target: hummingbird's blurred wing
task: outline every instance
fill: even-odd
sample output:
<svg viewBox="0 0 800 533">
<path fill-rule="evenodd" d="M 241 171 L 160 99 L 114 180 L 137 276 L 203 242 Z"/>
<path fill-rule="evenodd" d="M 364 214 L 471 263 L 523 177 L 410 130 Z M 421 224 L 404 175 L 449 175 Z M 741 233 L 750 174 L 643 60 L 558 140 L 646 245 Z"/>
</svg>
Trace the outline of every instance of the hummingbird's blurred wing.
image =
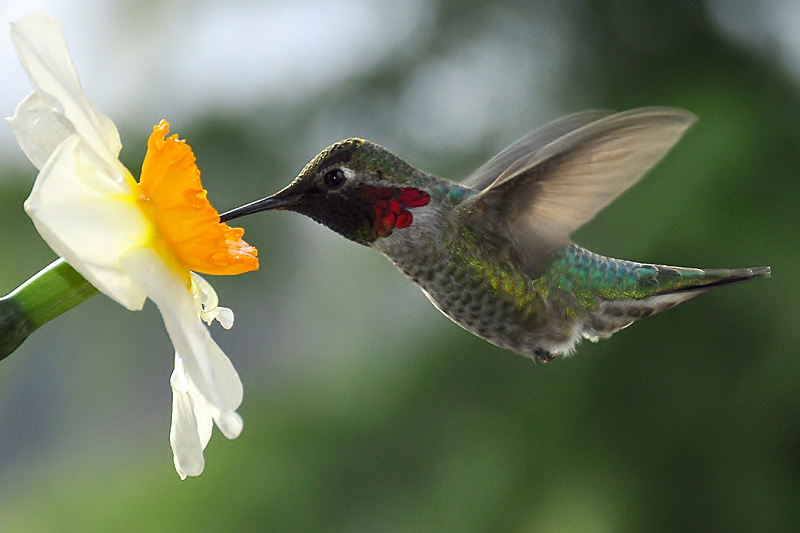
<svg viewBox="0 0 800 533">
<path fill-rule="evenodd" d="M 614 113 L 609 110 L 589 110 L 562 117 L 536 129 L 518 140 L 506 148 L 471 174 L 461 185 L 480 191 L 492 184 L 511 164 L 537 153 L 540 149 L 573 131 Z"/>
<path fill-rule="evenodd" d="M 569 242 L 569 235 L 592 218 L 603 208 L 638 180 L 660 160 L 696 120 L 696 116 L 685 110 L 662 107 L 637 109 L 604 116 L 601 112 L 573 115 L 544 127 L 546 134 L 539 134 L 539 130 L 511 146 L 484 166 L 486 175 L 496 174 L 496 178 L 475 196 L 459 205 L 459 213 L 468 221 L 472 216 L 477 224 L 508 239 L 521 255 L 520 259 L 533 271 L 539 261 L 557 246 Z M 533 148 L 526 149 L 521 143 L 529 137 Z M 476 173 L 475 183 L 485 182 L 485 178 Z M 564 131 L 563 135 L 552 140 L 552 135 Z"/>
</svg>

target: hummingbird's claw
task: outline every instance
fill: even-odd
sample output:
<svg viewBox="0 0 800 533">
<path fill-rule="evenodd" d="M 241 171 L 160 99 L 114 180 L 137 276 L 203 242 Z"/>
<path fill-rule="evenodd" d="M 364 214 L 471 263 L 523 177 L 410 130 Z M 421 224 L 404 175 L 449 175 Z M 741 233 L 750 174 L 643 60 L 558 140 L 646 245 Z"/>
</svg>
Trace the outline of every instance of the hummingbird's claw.
<svg viewBox="0 0 800 533">
<path fill-rule="evenodd" d="M 555 355 L 548 351 L 542 348 L 537 348 L 534 353 L 534 361 L 539 364 L 545 364 L 549 362 L 556 357 Z"/>
</svg>

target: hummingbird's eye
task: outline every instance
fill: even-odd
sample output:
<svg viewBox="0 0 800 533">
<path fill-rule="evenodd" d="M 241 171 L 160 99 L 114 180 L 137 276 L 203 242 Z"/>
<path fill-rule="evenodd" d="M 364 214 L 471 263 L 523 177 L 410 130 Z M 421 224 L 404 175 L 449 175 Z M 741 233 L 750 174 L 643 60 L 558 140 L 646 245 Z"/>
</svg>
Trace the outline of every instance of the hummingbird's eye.
<svg viewBox="0 0 800 533">
<path fill-rule="evenodd" d="M 340 187 L 344 183 L 346 179 L 344 172 L 340 169 L 336 168 L 328 171 L 324 176 L 324 181 L 327 186 L 332 189 Z"/>
</svg>

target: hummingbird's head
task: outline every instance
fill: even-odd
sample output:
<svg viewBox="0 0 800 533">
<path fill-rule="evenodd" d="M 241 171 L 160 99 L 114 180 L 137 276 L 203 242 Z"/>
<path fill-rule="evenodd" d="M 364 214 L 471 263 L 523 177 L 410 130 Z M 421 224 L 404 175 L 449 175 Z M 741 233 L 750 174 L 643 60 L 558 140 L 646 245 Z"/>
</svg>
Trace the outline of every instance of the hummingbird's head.
<svg viewBox="0 0 800 533">
<path fill-rule="evenodd" d="M 413 222 L 413 209 L 427 205 L 431 196 L 423 189 L 424 175 L 384 148 L 363 139 L 351 138 L 337 143 L 324 150 L 308 163 L 293 182 L 273 195 L 232 210 L 220 216 L 222 222 L 256 212 L 268 210 L 291 210 L 307 216 L 349 239 L 367 246 L 379 238 L 387 236 L 395 230 L 409 227 Z"/>
</svg>

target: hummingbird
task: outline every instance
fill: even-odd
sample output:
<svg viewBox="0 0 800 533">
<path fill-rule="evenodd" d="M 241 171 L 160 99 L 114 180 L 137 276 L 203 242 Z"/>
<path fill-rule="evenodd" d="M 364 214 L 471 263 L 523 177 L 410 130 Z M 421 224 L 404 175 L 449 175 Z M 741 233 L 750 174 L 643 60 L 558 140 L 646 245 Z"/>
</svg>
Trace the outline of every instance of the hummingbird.
<svg viewBox="0 0 800 533">
<path fill-rule="evenodd" d="M 291 183 L 277 193 L 221 214 L 221 222 L 265 210 L 286 210 L 303 214 L 350 240 L 379 251 L 422 290 L 435 307 L 461 327 L 495 345 L 545 363 L 560 355 L 571 354 L 581 339 L 597 342 L 632 324 L 636 320 L 666 310 L 715 287 L 770 276 L 770 267 L 731 269 L 698 269 L 635 262 L 598 255 L 572 242 L 569 236 L 648 172 L 665 155 L 696 120 L 694 114 L 678 108 L 651 107 L 619 112 L 592 110 L 569 115 L 540 127 L 503 150 L 460 184 L 415 168 L 382 146 L 356 137 L 337 142 L 314 157 Z"/>
</svg>

